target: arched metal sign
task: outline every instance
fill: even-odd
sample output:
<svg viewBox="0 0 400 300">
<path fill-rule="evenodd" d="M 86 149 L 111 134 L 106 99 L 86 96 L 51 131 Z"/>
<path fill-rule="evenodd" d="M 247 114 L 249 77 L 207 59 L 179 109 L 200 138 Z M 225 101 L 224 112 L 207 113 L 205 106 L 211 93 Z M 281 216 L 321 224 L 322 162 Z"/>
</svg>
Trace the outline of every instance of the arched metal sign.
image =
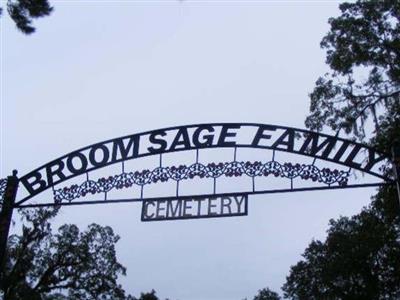
<svg viewBox="0 0 400 300">
<path fill-rule="evenodd" d="M 389 165 L 391 161 L 389 156 L 379 152 L 368 146 L 338 137 L 296 128 L 265 124 L 245 123 L 212 123 L 172 127 L 145 132 L 117 138 L 98 143 L 79 149 L 52 161 L 30 172 L 19 178 L 19 186 L 26 191 L 24 197 L 15 201 L 15 207 L 49 205 L 53 203 L 31 204 L 26 202 L 51 187 L 54 195 L 54 204 L 76 204 L 88 202 L 76 200 L 89 194 L 106 193 L 113 189 L 127 188 L 136 184 L 142 188 L 146 185 L 173 180 L 179 182 L 197 177 L 214 179 L 214 190 L 208 196 L 216 194 L 215 183 L 216 179 L 222 176 L 248 176 L 252 178 L 266 176 L 286 177 L 290 180 L 297 178 L 321 183 L 321 187 L 301 188 L 292 187 L 278 190 L 272 189 L 255 190 L 254 185 L 246 194 L 341 188 L 377 185 L 393 183 L 393 178 L 382 170 L 382 165 Z M 208 148 L 232 148 L 234 153 L 230 161 L 202 164 L 197 160 L 190 165 L 170 166 L 162 166 L 162 155 L 173 152 L 194 150 L 198 152 Z M 122 172 L 96 181 L 88 179 L 79 185 L 73 185 L 59 189 L 55 187 L 74 177 L 85 174 L 103 167 L 118 163 L 122 164 Z M 136 159 L 152 155 L 160 155 L 160 165 L 151 170 L 137 170 L 129 172 L 124 171 L 124 161 Z M 243 148 L 269 149 L 273 156 L 267 161 L 236 161 L 236 151 Z M 293 164 L 289 162 L 279 162 L 274 159 L 275 151 L 281 151 L 310 157 L 315 160 L 310 164 Z M 379 182 L 364 184 L 347 184 L 351 169 L 360 171 L 378 178 Z M 314 163 L 316 159 L 333 163 L 346 169 L 342 170 L 317 167 Z M 1 180 L 0 193 L 4 193 L 7 180 Z M 140 199 L 126 199 L 129 200 L 147 200 L 141 195 Z"/>
<path fill-rule="evenodd" d="M 142 202 L 142 221 L 148 221 L 222 217 L 248 215 L 248 195 L 255 194 L 349 188 L 397 184 L 399 192 L 398 167 L 387 154 L 381 153 L 368 146 L 338 137 L 295 128 L 265 124 L 245 123 L 211 123 L 165 128 L 117 138 L 98 143 L 79 149 L 50 162 L 18 178 L 15 170 L 7 179 L 0 179 L 0 197 L 1 201 L 0 226 L 0 263 L 4 261 L 6 245 L 13 208 L 128 202 Z M 180 194 L 179 186 L 180 182 L 194 178 L 207 179 L 212 182 L 212 189 L 208 192 L 192 195 Z M 217 181 L 224 177 L 242 177 L 250 177 L 252 183 L 247 191 L 235 191 L 235 184 L 227 191 L 222 192 L 217 189 Z M 176 182 L 176 195 L 157 197 L 148 197 L 143 194 L 144 186 L 173 181 Z M 195 151 L 195 160 L 189 164 L 169 165 L 163 164 L 163 158 L 171 152 Z M 159 156 L 159 164 L 152 169 L 136 170 L 125 170 L 125 162 L 149 156 Z M 227 156 L 221 161 L 204 162 L 199 160 L 200 152 L 218 148 L 232 149 L 232 156 Z M 237 160 L 237 152 L 243 149 L 260 149 L 270 153 L 269 158 L 264 160 Z M 110 199 L 107 195 L 115 190 L 140 186 L 140 196 L 121 199 Z M 115 164 L 121 164 L 120 174 L 113 174 L 95 180 L 88 177 L 91 172 Z M 278 188 L 273 185 L 258 187 L 255 183 L 255 178 L 269 178 L 275 177 L 289 180 L 289 186 Z M 275 154 L 279 152 L 288 153 L 313 158 L 309 164 L 277 160 Z M 375 182 L 349 183 L 351 170 L 356 170 L 375 178 Z M 49 189 L 53 191 L 53 202 L 31 202 L 32 198 Z M 87 175 L 83 182 L 59 188 L 60 184 L 81 175 Z M 318 186 L 296 186 L 295 181 L 310 181 Z M 340 169 L 326 167 L 316 163 L 317 160 L 332 163 Z M 94 196 L 98 194 L 103 196 L 101 200 L 85 200 L 88 195 Z M 387 172 L 390 166 L 394 167 L 394 173 Z"/>
</svg>

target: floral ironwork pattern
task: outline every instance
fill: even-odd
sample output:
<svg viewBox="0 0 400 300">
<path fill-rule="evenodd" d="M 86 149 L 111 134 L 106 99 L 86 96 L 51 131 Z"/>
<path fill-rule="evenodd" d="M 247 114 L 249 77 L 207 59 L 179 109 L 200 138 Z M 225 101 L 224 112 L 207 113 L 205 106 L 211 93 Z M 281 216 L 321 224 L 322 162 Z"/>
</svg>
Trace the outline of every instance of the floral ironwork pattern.
<svg viewBox="0 0 400 300">
<path fill-rule="evenodd" d="M 262 176 L 265 177 L 272 175 L 276 177 L 281 177 L 291 179 L 299 178 L 305 180 L 309 180 L 329 185 L 337 183 L 340 186 L 346 186 L 350 172 L 326 168 L 320 169 L 314 165 L 297 164 L 287 163 L 281 164 L 276 161 L 271 161 L 264 163 L 258 161 L 252 162 L 248 161 L 246 162 L 232 161 L 234 162 L 214 163 L 205 164 L 197 163 L 188 166 L 184 165 L 167 167 L 158 167 L 153 170 L 146 170 L 130 172 L 99 179 L 95 181 L 90 179 L 79 185 L 75 184 L 61 189 L 54 190 L 54 201 L 58 203 L 64 200 L 71 201 L 89 194 L 106 193 L 113 189 L 117 189 L 128 188 L 134 185 L 141 186 L 172 180 L 178 182 L 184 180 L 193 179 L 194 177 L 215 179 L 222 176 L 229 177 L 237 177 L 245 175 L 253 178 Z"/>
<path fill-rule="evenodd" d="M 1 178 L 0 181 L 0 208 L 2 207 L 3 203 L 3 198 L 6 191 L 7 185 L 7 178 Z"/>
<path fill-rule="evenodd" d="M 1 179 L 0 180 L 0 203 L 2 203 L 4 194 L 6 189 L 7 183 L 7 179 L 5 178 Z"/>
</svg>

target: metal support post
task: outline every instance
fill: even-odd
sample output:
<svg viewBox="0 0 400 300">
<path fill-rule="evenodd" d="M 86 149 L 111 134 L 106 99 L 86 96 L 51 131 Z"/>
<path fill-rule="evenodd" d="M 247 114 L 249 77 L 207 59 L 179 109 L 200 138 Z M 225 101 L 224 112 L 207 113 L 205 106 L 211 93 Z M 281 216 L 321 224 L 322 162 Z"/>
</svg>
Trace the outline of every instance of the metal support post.
<svg viewBox="0 0 400 300">
<path fill-rule="evenodd" d="M 396 145 L 392 147 L 392 158 L 394 173 L 396 184 L 398 197 L 399 203 L 399 207 L 400 205 L 400 145 L 396 144 Z"/>
<path fill-rule="evenodd" d="M 0 214 L 0 281 L 1 283 L 4 274 L 4 270 L 6 259 L 6 253 L 8 236 L 11 222 L 14 205 L 17 191 L 18 187 L 18 181 L 17 172 L 15 169 L 12 176 L 7 177 L 7 184 L 2 204 L 2 208 Z"/>
</svg>

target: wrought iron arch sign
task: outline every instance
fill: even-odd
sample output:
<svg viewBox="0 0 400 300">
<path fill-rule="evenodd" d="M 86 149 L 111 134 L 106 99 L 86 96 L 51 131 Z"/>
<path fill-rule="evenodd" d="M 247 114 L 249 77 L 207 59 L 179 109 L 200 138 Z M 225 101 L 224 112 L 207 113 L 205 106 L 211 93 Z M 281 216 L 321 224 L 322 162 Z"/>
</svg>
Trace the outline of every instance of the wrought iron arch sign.
<svg viewBox="0 0 400 300">
<path fill-rule="evenodd" d="M 335 136 L 289 127 L 266 124 L 246 123 L 212 123 L 170 127 L 139 133 L 108 140 L 79 149 L 56 159 L 26 174 L 18 179 L 20 185 L 28 194 L 15 202 L 15 207 L 33 206 L 86 204 L 88 201 L 73 201 L 88 194 L 105 193 L 114 188 L 121 188 L 139 185 L 143 189 L 143 185 L 173 180 L 177 182 L 196 177 L 214 179 L 214 189 L 212 194 L 216 193 L 215 180 L 222 176 L 248 176 L 253 178 L 253 187 L 247 194 L 282 192 L 372 186 L 394 183 L 394 178 L 382 169 L 382 165 L 389 165 L 391 161 L 389 155 L 377 151 L 369 146 Z M 162 154 L 190 150 L 201 151 L 208 148 L 231 148 L 235 151 L 233 161 L 203 164 L 197 161 L 191 165 L 166 167 L 162 166 Z M 298 178 L 323 183 L 321 187 L 300 188 L 277 189 L 259 190 L 254 189 L 254 178 L 269 175 L 291 179 Z M 117 163 L 122 163 L 122 173 L 95 181 L 88 179 L 80 185 L 75 185 L 58 189 L 54 186 L 72 178 Z M 125 172 L 124 167 L 125 161 L 152 155 L 160 155 L 160 165 L 153 170 Z M 271 160 L 265 162 L 257 161 L 236 161 L 236 151 L 241 148 L 271 149 L 273 153 Z M 302 164 L 280 163 L 274 159 L 275 150 L 307 156 L 315 160 L 311 165 Z M 380 182 L 364 184 L 347 184 L 351 168 L 371 175 L 377 178 Z M 27 201 L 49 188 L 53 189 L 54 203 L 28 204 Z M 314 165 L 316 159 L 331 162 L 347 168 L 347 170 L 320 168 Z M 0 197 L 5 192 L 6 180 L 0 182 Z M 142 196 L 138 199 L 126 199 L 126 201 L 147 200 Z"/>
<path fill-rule="evenodd" d="M 8 233 L 14 208 L 128 202 L 142 202 L 142 221 L 147 221 L 218 217 L 247 215 L 249 194 L 257 194 L 379 186 L 396 184 L 399 196 L 400 192 L 399 176 L 400 172 L 400 150 L 393 148 L 393 159 L 371 147 L 352 141 L 333 136 L 301 129 L 267 124 L 245 123 L 210 123 L 170 127 L 121 137 L 101 142 L 79 149 L 50 162 L 18 178 L 16 171 L 6 179 L 0 179 L 0 197 L 1 201 L 0 224 L 0 265 L 4 260 Z M 247 192 L 216 192 L 216 180 L 222 176 L 231 177 L 249 176 L 252 180 L 252 186 Z M 183 180 L 189 180 L 196 177 L 213 179 L 213 192 L 198 195 L 179 195 L 179 183 Z M 176 195 L 168 197 L 143 197 L 143 186 L 172 180 L 176 182 Z M 204 149 L 225 148 L 233 149 L 233 159 L 226 161 L 203 163 L 199 162 L 199 152 Z M 163 166 L 163 155 L 168 153 L 196 150 L 196 161 L 189 165 Z M 151 170 L 125 171 L 125 161 L 155 155 L 159 155 L 159 166 Z M 237 151 L 242 148 L 249 148 L 270 150 L 272 157 L 267 161 L 237 161 Z M 255 178 L 270 176 L 290 179 L 290 188 L 255 188 Z M 141 186 L 141 197 L 125 199 L 107 199 L 107 193 L 114 189 L 128 188 L 134 185 Z M 121 162 L 122 173 L 95 180 L 89 179 L 89 172 Z M 313 158 L 313 162 L 309 164 L 276 161 L 275 156 L 276 151 L 296 154 Z M 350 170 L 356 170 L 371 175 L 379 181 L 374 182 L 349 184 Z M 51 188 L 53 192 L 53 202 L 41 203 L 27 203 L 34 197 Z M 86 180 L 82 183 L 56 189 L 59 184 L 86 173 Z M 316 160 L 328 162 L 348 169 L 342 170 L 319 167 L 315 164 Z M 298 187 L 293 185 L 293 179 L 314 181 L 318 186 Z M 105 195 L 102 200 L 79 200 L 97 192 Z M 25 190 L 25 195 L 17 197 L 18 186 Z M 393 166 L 393 172 L 388 171 L 389 166 Z"/>
</svg>

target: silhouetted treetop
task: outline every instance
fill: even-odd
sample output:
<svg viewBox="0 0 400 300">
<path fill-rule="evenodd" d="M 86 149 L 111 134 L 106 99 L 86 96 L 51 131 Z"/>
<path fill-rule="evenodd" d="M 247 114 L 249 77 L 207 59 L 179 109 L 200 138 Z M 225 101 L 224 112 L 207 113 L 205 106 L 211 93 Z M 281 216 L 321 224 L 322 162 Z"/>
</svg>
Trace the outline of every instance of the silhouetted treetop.
<svg viewBox="0 0 400 300">
<path fill-rule="evenodd" d="M 38 18 L 50 15 L 53 10 L 48 1 L 49 0 L 7 0 L 7 10 L 9 15 L 15 23 L 18 29 L 22 32 L 26 34 L 30 34 L 35 32 L 35 27 L 32 26 L 32 20 Z M 3 10 L 0 7 L 0 16 Z"/>
<path fill-rule="evenodd" d="M 365 138 L 366 129 L 365 122 L 370 119 L 374 126 L 376 135 L 393 135 L 392 129 L 388 127 L 387 120 L 398 122 L 400 109 L 400 1 L 359 1 L 352 3 L 344 3 L 339 6 L 342 14 L 338 17 L 329 19 L 330 30 L 321 42 L 321 47 L 327 50 L 326 61 L 332 70 L 318 79 L 314 90 L 310 95 L 311 99 L 310 115 L 306 120 L 306 126 L 313 130 L 321 130 L 326 126 L 339 133 L 342 129 L 345 133 L 361 140 Z"/>
<path fill-rule="evenodd" d="M 264 289 L 258 291 L 258 294 L 252 299 L 255 300 L 280 300 L 281 298 L 277 293 L 273 291 L 268 288 L 264 288 Z"/>
<path fill-rule="evenodd" d="M 313 130 L 320 130 L 326 126 L 338 132 L 342 131 L 354 138 L 364 140 L 368 137 L 368 141 L 381 151 L 389 153 L 392 147 L 400 141 L 400 1 L 362 1 L 340 4 L 341 16 L 329 20 L 331 29 L 321 42 L 321 47 L 327 49 L 327 62 L 332 71 L 319 78 L 311 95 L 310 114 L 306 120 L 306 126 Z M 327 237 L 325 241 L 312 241 L 303 254 L 303 259 L 293 266 L 282 289 L 286 298 L 299 300 L 336 299 L 400 299 L 400 210 L 396 187 L 392 185 L 381 187 L 370 205 L 353 217 L 344 217 L 330 221 Z M 366 133 L 369 127 L 367 121 L 374 125 L 374 131 Z M 390 172 L 391 164 L 385 171 Z"/>
<path fill-rule="evenodd" d="M 125 291 L 117 281 L 119 275 L 125 275 L 126 269 L 116 260 L 115 245 L 119 238 L 110 227 L 91 223 L 85 231 L 80 231 L 76 225 L 66 224 L 60 227 L 55 234 L 49 221 L 56 215 L 57 210 L 48 210 L 44 209 L 30 210 L 24 209 L 22 213 L 24 224 L 22 230 L 22 235 L 12 235 L 8 238 L 6 267 L 2 279 L 0 290 L 4 300 L 24 299 L 29 300 L 67 299 L 71 300 L 104 299 L 129 300 L 133 297 L 125 295 Z"/>
</svg>

